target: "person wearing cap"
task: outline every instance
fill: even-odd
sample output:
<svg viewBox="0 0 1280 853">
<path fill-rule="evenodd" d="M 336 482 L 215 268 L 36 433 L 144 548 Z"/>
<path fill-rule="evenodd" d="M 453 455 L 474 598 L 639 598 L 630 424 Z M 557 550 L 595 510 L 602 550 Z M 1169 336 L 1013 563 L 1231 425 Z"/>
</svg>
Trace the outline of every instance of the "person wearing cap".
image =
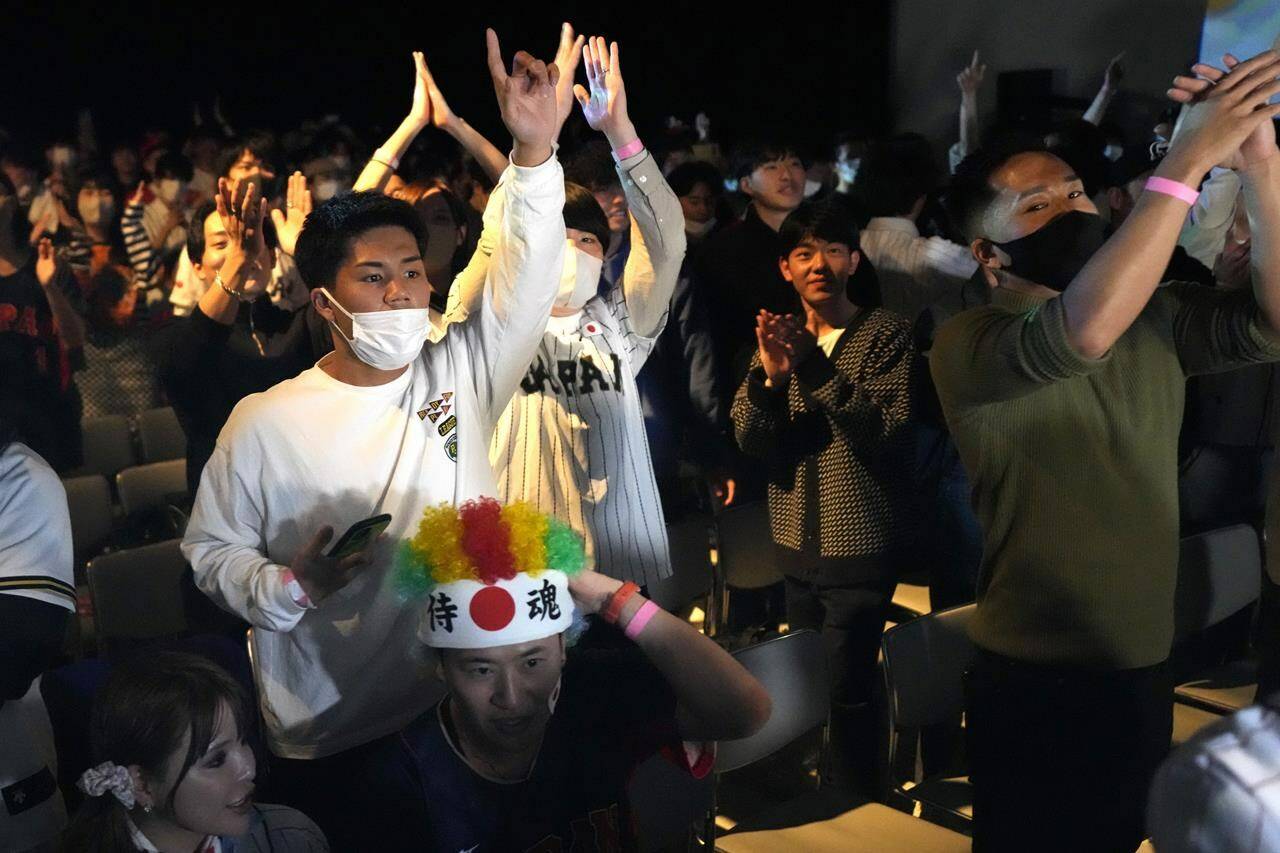
<svg viewBox="0 0 1280 853">
<path fill-rule="evenodd" d="M 626 790 L 631 771 L 659 752 L 698 779 L 709 772 L 714 759 L 713 740 L 748 737 L 767 722 L 772 704 L 763 686 L 720 646 L 640 594 L 636 586 L 587 569 L 582 539 L 567 524 L 521 503 L 504 506 L 486 497 L 462 505 L 427 508 L 414 537 L 400 542 L 396 580 L 419 614 L 418 637 L 428 648 L 447 695 L 382 747 L 376 784 L 357 793 L 380 805 L 387 819 L 378 821 L 378 850 L 414 849 L 496 851 L 543 849 L 634 849 L 635 841 Z M 608 649 L 569 650 L 588 615 L 612 625 L 633 642 Z"/>
</svg>

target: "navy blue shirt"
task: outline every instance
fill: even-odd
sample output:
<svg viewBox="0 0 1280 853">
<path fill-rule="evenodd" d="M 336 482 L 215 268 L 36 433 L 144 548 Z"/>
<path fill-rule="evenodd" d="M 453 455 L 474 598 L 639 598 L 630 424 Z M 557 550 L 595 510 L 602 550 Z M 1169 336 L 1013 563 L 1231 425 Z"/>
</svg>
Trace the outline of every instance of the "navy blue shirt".
<svg viewBox="0 0 1280 853">
<path fill-rule="evenodd" d="M 498 783 L 478 775 L 459 754 L 441 710 L 447 698 L 407 726 L 398 737 L 387 739 L 379 790 L 365 792 L 388 817 L 378 821 L 378 850 L 434 850 L 446 853 L 513 853 L 517 851 L 627 851 L 637 849 L 626 788 L 635 767 L 660 750 L 687 768 L 675 721 L 675 700 L 666 682 L 637 649 L 573 651 L 563 674 L 561 696 L 528 780 L 512 783 Z"/>
</svg>

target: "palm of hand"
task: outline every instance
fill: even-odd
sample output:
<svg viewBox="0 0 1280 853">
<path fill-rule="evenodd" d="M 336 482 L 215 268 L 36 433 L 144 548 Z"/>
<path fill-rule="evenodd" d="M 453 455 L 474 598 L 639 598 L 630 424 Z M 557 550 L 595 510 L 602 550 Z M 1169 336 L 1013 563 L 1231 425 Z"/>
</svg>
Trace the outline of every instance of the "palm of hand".
<svg viewBox="0 0 1280 853">
<path fill-rule="evenodd" d="M 36 263 L 35 270 L 38 282 L 43 286 L 47 286 L 52 282 L 56 269 L 56 261 L 52 252 L 50 252 L 46 255 L 42 253 L 38 258 Z"/>
<path fill-rule="evenodd" d="M 501 104 L 502 117 L 508 129 L 517 140 L 526 141 L 550 138 L 554 129 L 556 118 L 556 105 L 553 88 L 527 77 L 511 77 L 506 82 Z"/>
<path fill-rule="evenodd" d="M 598 131 L 602 130 L 610 116 L 610 104 L 615 100 L 616 94 L 598 83 L 594 82 L 590 85 L 588 100 L 582 106 L 584 118 L 592 129 Z"/>
</svg>

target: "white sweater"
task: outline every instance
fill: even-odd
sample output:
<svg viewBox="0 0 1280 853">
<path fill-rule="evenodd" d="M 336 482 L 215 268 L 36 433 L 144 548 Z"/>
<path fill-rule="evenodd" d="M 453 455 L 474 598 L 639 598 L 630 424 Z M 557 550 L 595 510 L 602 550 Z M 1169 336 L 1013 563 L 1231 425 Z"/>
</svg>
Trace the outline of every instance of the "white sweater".
<svg viewBox="0 0 1280 853">
<path fill-rule="evenodd" d="M 203 475 L 183 547 L 202 591 L 255 626 L 252 652 L 270 748 L 287 759 L 321 757 L 352 748 L 399 729 L 438 699 L 441 692 L 431 673 L 414 663 L 417 612 L 400 601 L 391 582 L 391 559 L 396 540 L 413 534 L 424 506 L 496 493 L 487 453 L 493 426 L 517 386 L 541 338 L 557 289 L 564 245 L 562 170 L 555 158 L 536 168 L 509 167 L 503 178 L 503 223 L 485 279 L 483 309 L 454 325 L 397 379 L 380 387 L 355 387 L 334 380 L 319 365 L 237 405 L 221 434 Z M 389 512 L 394 518 L 371 563 L 353 582 L 309 611 L 296 605 L 280 580 L 285 568 L 321 525 L 332 525 L 338 536 L 354 522 L 380 512 Z"/>
</svg>

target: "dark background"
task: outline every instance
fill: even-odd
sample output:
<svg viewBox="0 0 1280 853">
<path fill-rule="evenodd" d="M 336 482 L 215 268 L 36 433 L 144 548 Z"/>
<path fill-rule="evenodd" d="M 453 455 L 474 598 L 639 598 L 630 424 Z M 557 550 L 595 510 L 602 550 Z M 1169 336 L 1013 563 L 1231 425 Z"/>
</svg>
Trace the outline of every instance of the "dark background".
<svg viewBox="0 0 1280 853">
<path fill-rule="evenodd" d="M 338 7 L 207 4 L 192 8 L 150 3 L 71 7 L 63 4 L 5 13 L 6 46 L 0 59 L 0 125 L 26 143 L 42 143 L 55 133 L 72 134 L 77 108 L 91 107 L 102 142 L 138 138 L 146 128 L 187 129 L 194 100 L 207 106 L 220 93 L 227 118 L 238 131 L 259 125 L 284 130 L 306 119 L 337 113 L 373 146 L 404 117 L 412 91 L 411 49 L 421 49 L 454 111 L 498 141 L 500 126 L 484 57 L 484 27 L 498 30 L 506 62 L 517 48 L 551 59 L 562 19 L 571 21 L 578 31 L 618 40 L 633 116 L 643 133 L 673 113 L 689 123 L 700 108 L 711 114 L 716 138 L 728 141 L 775 127 L 812 146 L 827 142 L 835 131 L 874 133 L 888 128 L 889 3 L 861 0 L 836 5 L 702 6 L 690 11 L 677 1 L 624 3 L 498 5 L 472 2 L 352 3 Z"/>
</svg>

